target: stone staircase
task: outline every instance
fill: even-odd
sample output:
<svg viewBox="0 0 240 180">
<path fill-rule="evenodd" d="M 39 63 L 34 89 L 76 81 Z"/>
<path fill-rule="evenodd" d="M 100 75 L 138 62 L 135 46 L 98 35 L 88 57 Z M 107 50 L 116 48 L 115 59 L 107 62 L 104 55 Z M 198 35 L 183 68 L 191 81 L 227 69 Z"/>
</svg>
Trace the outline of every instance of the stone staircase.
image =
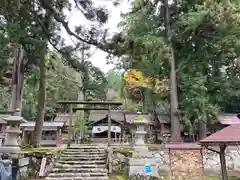
<svg viewBox="0 0 240 180">
<path fill-rule="evenodd" d="M 108 180 L 108 174 L 106 166 L 107 153 L 105 149 L 105 147 L 101 147 L 88 145 L 79 145 L 77 146 L 72 146 L 71 148 L 67 148 L 65 152 L 62 153 L 59 159 L 56 163 L 50 174 L 46 178 L 46 180 Z"/>
</svg>

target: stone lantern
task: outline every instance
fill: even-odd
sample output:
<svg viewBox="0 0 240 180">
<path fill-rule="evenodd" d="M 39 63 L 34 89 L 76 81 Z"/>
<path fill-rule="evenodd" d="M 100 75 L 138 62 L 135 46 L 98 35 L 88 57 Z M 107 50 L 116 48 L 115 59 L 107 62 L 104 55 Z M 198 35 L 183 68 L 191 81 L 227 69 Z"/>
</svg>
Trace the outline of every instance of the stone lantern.
<svg viewBox="0 0 240 180">
<path fill-rule="evenodd" d="M 0 146 L 0 152 L 7 153 L 17 153 L 21 152 L 19 144 L 19 135 L 21 134 L 20 125 L 23 121 L 24 122 L 23 118 L 22 118 L 20 113 L 20 109 L 16 109 L 15 113 L 12 115 L 6 118 L 4 118 L 4 122 L 5 120 L 7 124 L 6 135 L 6 139 L 4 144 L 1 148 Z"/>
<path fill-rule="evenodd" d="M 145 144 L 145 136 L 147 133 L 145 130 L 146 127 L 148 126 L 149 122 L 144 116 L 139 115 L 134 118 L 133 124 L 135 124 L 137 128 L 135 132 L 135 138 L 136 136 L 135 145 L 135 152 L 137 156 L 142 156 L 139 154 L 143 154 L 144 152 L 145 156 L 147 151 L 148 151 L 148 148 Z"/>
<path fill-rule="evenodd" d="M 137 127 L 137 129 L 135 133 L 136 137 L 135 146 L 135 150 L 134 150 L 132 158 L 129 159 L 129 176 L 132 176 L 137 174 L 140 175 L 144 175 L 145 177 L 145 168 L 146 164 L 150 164 L 152 171 L 151 176 L 158 177 L 160 177 L 159 176 L 155 159 L 153 156 L 152 152 L 149 151 L 148 148 L 145 143 L 145 136 L 147 133 L 145 130 L 149 124 L 149 120 L 145 117 L 147 116 L 137 115 L 132 123 L 136 125 Z"/>
</svg>

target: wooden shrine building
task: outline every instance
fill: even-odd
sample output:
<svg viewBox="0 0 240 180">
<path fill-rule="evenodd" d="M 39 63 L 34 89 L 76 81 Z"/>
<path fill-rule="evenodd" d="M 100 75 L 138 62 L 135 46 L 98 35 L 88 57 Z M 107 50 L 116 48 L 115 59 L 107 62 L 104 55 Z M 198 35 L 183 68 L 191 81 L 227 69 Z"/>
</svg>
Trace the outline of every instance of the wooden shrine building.
<svg viewBox="0 0 240 180">
<path fill-rule="evenodd" d="M 96 140 L 98 140 L 96 138 L 101 138 L 101 140 L 106 139 L 107 139 L 108 133 L 108 111 L 106 110 L 92 110 L 91 112 L 90 110 L 89 121 L 92 137 L 93 138 Z M 121 110 L 112 110 L 110 114 L 111 120 L 111 138 L 119 142 L 121 141 L 124 124 L 125 119 L 124 114 Z"/>
<path fill-rule="evenodd" d="M 64 123 L 62 122 L 45 122 L 43 123 L 42 138 L 40 144 L 42 146 L 53 146 L 51 147 L 61 146 L 62 142 L 62 129 L 64 125 Z M 35 122 L 28 122 L 20 124 L 20 127 L 22 131 L 22 143 L 26 145 L 27 143 L 28 145 L 30 141 L 33 136 L 34 126 L 35 128 Z"/>
</svg>

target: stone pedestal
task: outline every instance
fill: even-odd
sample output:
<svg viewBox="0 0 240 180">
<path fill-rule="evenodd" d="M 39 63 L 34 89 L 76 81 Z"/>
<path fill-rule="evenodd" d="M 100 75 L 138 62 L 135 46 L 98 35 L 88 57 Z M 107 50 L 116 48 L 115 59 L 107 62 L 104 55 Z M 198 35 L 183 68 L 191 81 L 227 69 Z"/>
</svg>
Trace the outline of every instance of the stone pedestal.
<svg viewBox="0 0 240 180">
<path fill-rule="evenodd" d="M 155 177 L 159 177 L 159 174 L 158 174 L 156 162 L 151 152 L 149 152 L 148 148 L 145 144 L 145 136 L 147 132 L 145 131 L 145 127 L 147 126 L 149 122 L 145 119 L 137 119 L 139 120 L 132 122 L 135 123 L 137 125 L 137 129 L 135 133 L 136 137 L 135 145 L 134 149 L 136 150 L 133 153 L 133 157 L 129 159 L 129 176 L 136 175 L 134 174 L 142 175 L 146 175 L 145 169 L 145 165 L 148 164 L 150 164 L 152 173 L 150 175 Z"/>
</svg>

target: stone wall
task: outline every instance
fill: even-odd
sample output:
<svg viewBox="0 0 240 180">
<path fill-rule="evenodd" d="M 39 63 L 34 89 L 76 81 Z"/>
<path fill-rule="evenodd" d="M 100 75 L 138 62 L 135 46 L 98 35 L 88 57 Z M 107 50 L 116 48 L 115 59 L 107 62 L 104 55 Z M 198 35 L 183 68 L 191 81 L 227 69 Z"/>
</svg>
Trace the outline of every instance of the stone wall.
<svg viewBox="0 0 240 180">
<path fill-rule="evenodd" d="M 219 156 L 217 153 L 207 150 L 203 150 L 203 161 L 204 175 L 207 176 L 216 176 L 220 175 L 221 171 L 220 167 L 220 161 Z M 227 168 L 229 175 L 234 176 L 239 176 L 240 174 L 240 151 L 236 148 L 226 149 L 226 154 Z M 169 165 L 169 152 L 166 150 L 159 150 L 157 151 L 153 151 L 153 155 L 157 160 L 160 175 L 168 175 L 169 173 L 170 166 Z M 187 152 L 187 154 L 192 154 L 189 152 Z M 188 158 L 191 159 L 193 158 Z"/>
<path fill-rule="evenodd" d="M 228 174 L 232 176 L 240 176 L 240 150 L 237 149 L 239 148 L 232 148 L 234 147 L 226 149 L 226 159 Z M 205 150 L 203 154 L 204 154 L 204 166 L 205 174 L 212 175 L 217 175 L 221 173 L 220 170 L 221 165 L 220 162 L 219 156 L 217 153 L 207 150 Z"/>
<path fill-rule="evenodd" d="M 34 152 L 36 153 L 32 153 L 26 154 L 26 157 L 29 158 L 29 162 L 28 171 L 30 177 L 32 177 L 36 176 L 39 172 L 43 156 L 44 157 L 46 158 L 46 163 L 44 173 L 44 177 L 48 175 L 53 167 L 55 162 L 56 162 L 57 156 L 58 158 L 58 153 L 54 153 L 48 152 L 50 153 L 44 152 Z"/>
<path fill-rule="evenodd" d="M 123 171 L 125 166 L 127 166 L 127 158 L 124 154 L 117 152 L 113 151 L 112 156 L 112 160 L 113 172 L 115 172 L 115 173 Z"/>
<path fill-rule="evenodd" d="M 204 150 L 202 151 L 203 157 L 203 161 L 204 175 L 207 176 L 219 176 L 221 172 L 220 168 L 220 164 L 219 155 L 216 153 L 208 150 Z M 233 148 L 229 149 L 229 147 L 226 151 L 226 157 L 228 174 L 231 176 L 240 176 L 240 152 L 237 148 Z M 170 171 L 169 173 L 170 168 L 169 153 L 168 149 L 163 149 L 159 150 L 156 150 L 152 151 L 153 156 L 157 163 L 157 166 L 160 176 L 165 176 L 170 175 Z M 200 162 L 200 156 L 195 153 L 194 150 L 188 151 L 185 150 L 184 154 L 179 154 L 176 156 L 183 156 L 183 160 L 180 162 L 181 166 L 186 165 L 186 166 L 190 165 L 194 162 L 195 163 Z M 114 157 L 115 172 L 120 171 L 118 170 L 123 170 L 122 167 L 126 166 L 127 163 L 123 163 L 124 157 L 123 155 L 118 155 L 120 154 L 116 153 L 115 152 Z M 186 171 L 192 170 L 185 167 Z M 197 168 L 196 169 L 200 168 L 200 163 Z M 126 162 L 127 158 L 125 158 Z"/>
<path fill-rule="evenodd" d="M 185 149 L 181 150 L 177 150 L 173 149 L 174 150 L 169 150 L 170 167 L 172 179 L 174 180 L 179 178 L 180 176 L 182 179 L 191 180 L 197 180 L 201 179 L 202 176 L 203 178 L 203 161 L 201 151 L 201 149 L 191 149 L 187 150 Z"/>
</svg>

